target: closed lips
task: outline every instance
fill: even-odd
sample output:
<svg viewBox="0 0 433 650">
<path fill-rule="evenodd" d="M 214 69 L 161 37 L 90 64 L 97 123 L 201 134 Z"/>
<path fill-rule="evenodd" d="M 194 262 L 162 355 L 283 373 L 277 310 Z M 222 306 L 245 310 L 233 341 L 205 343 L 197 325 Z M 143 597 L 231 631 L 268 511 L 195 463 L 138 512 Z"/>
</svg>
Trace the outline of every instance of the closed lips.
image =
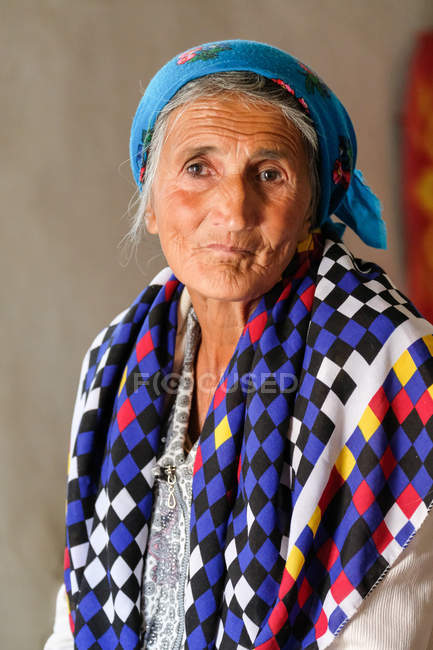
<svg viewBox="0 0 433 650">
<path fill-rule="evenodd" d="M 252 251 L 243 248 L 239 248 L 234 246 L 229 246 L 221 244 L 210 244 L 205 247 L 214 250 L 218 250 L 226 252 L 231 252 L 246 253 L 251 254 Z"/>
</svg>

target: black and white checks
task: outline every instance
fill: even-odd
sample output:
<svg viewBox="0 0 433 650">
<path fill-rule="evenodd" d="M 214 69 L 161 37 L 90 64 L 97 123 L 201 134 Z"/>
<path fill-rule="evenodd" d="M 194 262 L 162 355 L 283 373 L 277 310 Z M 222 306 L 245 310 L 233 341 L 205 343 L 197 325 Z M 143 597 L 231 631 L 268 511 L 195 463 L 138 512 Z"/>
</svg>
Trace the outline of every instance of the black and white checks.
<svg viewBox="0 0 433 650">
<path fill-rule="evenodd" d="M 264 297 L 251 316 L 216 391 L 201 435 L 195 462 L 191 516 L 189 576 L 186 603 L 186 648 L 259 648 L 263 650 L 326 648 L 418 529 L 431 506 L 433 479 L 433 327 L 424 320 L 378 267 L 355 260 L 342 244 L 327 240 L 324 251 L 316 235 L 302 246 L 280 282 Z M 175 349 L 178 300 L 183 287 L 169 272 L 164 272 L 140 295 L 133 305 L 100 334 L 85 357 L 73 425 L 68 493 L 65 583 L 69 591 L 76 648 L 139 648 L 141 580 L 152 504 L 153 466 L 161 451 L 160 432 L 164 416 L 164 400 Z"/>
</svg>

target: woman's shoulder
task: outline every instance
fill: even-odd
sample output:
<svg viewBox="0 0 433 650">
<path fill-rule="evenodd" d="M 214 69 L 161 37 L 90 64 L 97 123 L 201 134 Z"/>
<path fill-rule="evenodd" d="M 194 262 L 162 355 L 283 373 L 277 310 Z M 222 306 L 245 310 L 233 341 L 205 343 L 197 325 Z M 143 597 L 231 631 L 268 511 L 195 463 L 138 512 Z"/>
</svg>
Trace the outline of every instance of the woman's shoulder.
<svg viewBox="0 0 433 650">
<path fill-rule="evenodd" d="M 81 397 L 87 394 L 91 386 L 98 388 L 104 385 L 104 374 L 105 368 L 119 366 L 134 344 L 150 308 L 155 302 L 159 293 L 173 278 L 173 274 L 170 268 L 166 267 L 160 271 L 138 295 L 132 303 L 111 319 L 107 325 L 100 330 L 92 340 L 85 353 L 81 366 L 78 392 Z"/>
<path fill-rule="evenodd" d="M 412 315 L 419 317 L 419 313 L 402 291 L 398 289 L 386 271 L 374 262 L 359 258 L 341 241 L 326 239 L 324 245 L 323 254 L 318 267 L 317 278 L 317 283 L 320 287 L 316 295 L 324 299 L 334 290 L 338 294 L 338 298 L 333 295 L 335 307 L 340 308 L 348 298 L 352 298 L 350 311 L 345 304 L 345 308 L 352 315 L 357 312 L 355 308 L 365 304 L 375 311 L 381 312 L 390 307 L 397 307 L 400 313 L 405 313 L 400 305 L 408 306 Z M 382 301 L 378 300 L 378 296 L 382 297 Z"/>
<path fill-rule="evenodd" d="M 304 365 L 307 375 L 320 379 L 316 390 L 322 390 L 321 403 L 326 395 L 328 400 L 336 398 L 338 403 L 347 405 L 349 396 L 353 399 L 359 393 L 361 405 L 368 394 L 372 398 L 384 385 L 391 400 L 399 390 L 406 385 L 410 378 L 429 389 L 433 382 L 433 325 L 424 319 L 407 297 L 397 289 L 386 273 L 375 264 L 357 260 L 341 242 L 327 241 L 318 269 L 312 312 L 307 335 Z"/>
<path fill-rule="evenodd" d="M 322 258 L 318 266 L 315 297 L 316 301 L 312 321 L 326 328 L 347 343 L 353 343 L 359 352 L 365 352 L 366 360 L 370 361 L 390 339 L 394 331 L 398 329 L 403 336 L 405 332 L 410 332 L 409 339 L 418 331 L 421 336 L 433 332 L 433 326 L 425 320 L 407 296 L 397 288 L 386 272 L 374 262 L 365 261 L 356 257 L 342 242 L 327 239 L 325 244 Z"/>
<path fill-rule="evenodd" d="M 160 271 L 136 297 L 130 305 L 125 308 L 111 319 L 108 324 L 101 329 L 93 339 L 87 350 L 86 356 L 89 356 L 93 361 L 100 360 L 108 347 L 121 343 L 126 343 L 136 329 L 140 327 L 153 302 L 163 286 L 167 284 L 172 276 L 171 268 L 167 267 Z"/>
<path fill-rule="evenodd" d="M 432 622 L 433 606 L 433 548 L 431 542 L 433 534 L 433 514 L 429 512 L 419 530 L 384 577 L 371 592 L 331 646 L 332 650 L 344 650 L 356 647 L 364 647 L 370 650 L 380 650 L 384 648 L 405 649 L 433 648 Z"/>
</svg>

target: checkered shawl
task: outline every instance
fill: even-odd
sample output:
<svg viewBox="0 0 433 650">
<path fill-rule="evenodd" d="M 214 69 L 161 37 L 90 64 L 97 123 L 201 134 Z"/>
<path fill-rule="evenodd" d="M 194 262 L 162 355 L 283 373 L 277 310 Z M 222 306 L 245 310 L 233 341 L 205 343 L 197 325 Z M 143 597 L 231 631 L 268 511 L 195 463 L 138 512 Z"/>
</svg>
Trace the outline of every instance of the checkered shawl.
<svg viewBox="0 0 433 650">
<path fill-rule="evenodd" d="M 186 649 L 322 649 L 327 647 L 402 551 L 426 517 L 433 495 L 433 327 L 427 323 L 377 266 L 355 260 L 341 242 L 326 240 L 324 248 L 316 244 L 297 254 L 279 283 L 263 297 L 249 320 L 212 401 L 200 439 L 194 470 L 190 531 L 190 561 L 185 603 Z M 164 394 L 172 367 L 175 348 L 178 300 L 183 287 L 168 269 L 157 276 L 132 305 L 98 335 L 84 359 L 73 422 L 68 489 L 65 576 L 76 648 L 135 649 L 140 648 L 140 590 L 152 504 L 153 466 L 161 450 L 160 431 L 164 416 Z"/>
</svg>

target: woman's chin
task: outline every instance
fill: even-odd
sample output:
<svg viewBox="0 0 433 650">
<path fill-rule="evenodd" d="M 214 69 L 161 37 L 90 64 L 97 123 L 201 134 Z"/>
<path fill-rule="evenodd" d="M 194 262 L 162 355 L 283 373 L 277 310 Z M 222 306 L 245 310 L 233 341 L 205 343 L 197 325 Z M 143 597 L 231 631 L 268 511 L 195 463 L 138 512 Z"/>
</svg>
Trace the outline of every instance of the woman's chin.
<svg viewBox="0 0 433 650">
<path fill-rule="evenodd" d="M 177 276 L 188 289 L 190 293 L 196 292 L 205 298 L 216 300 L 237 302 L 254 300 L 260 297 L 270 289 L 278 281 L 276 280 L 271 285 L 271 277 L 264 278 L 257 276 L 253 271 L 243 272 L 228 265 L 211 265 L 210 267 L 198 269 L 193 273 L 181 273 Z"/>
</svg>

